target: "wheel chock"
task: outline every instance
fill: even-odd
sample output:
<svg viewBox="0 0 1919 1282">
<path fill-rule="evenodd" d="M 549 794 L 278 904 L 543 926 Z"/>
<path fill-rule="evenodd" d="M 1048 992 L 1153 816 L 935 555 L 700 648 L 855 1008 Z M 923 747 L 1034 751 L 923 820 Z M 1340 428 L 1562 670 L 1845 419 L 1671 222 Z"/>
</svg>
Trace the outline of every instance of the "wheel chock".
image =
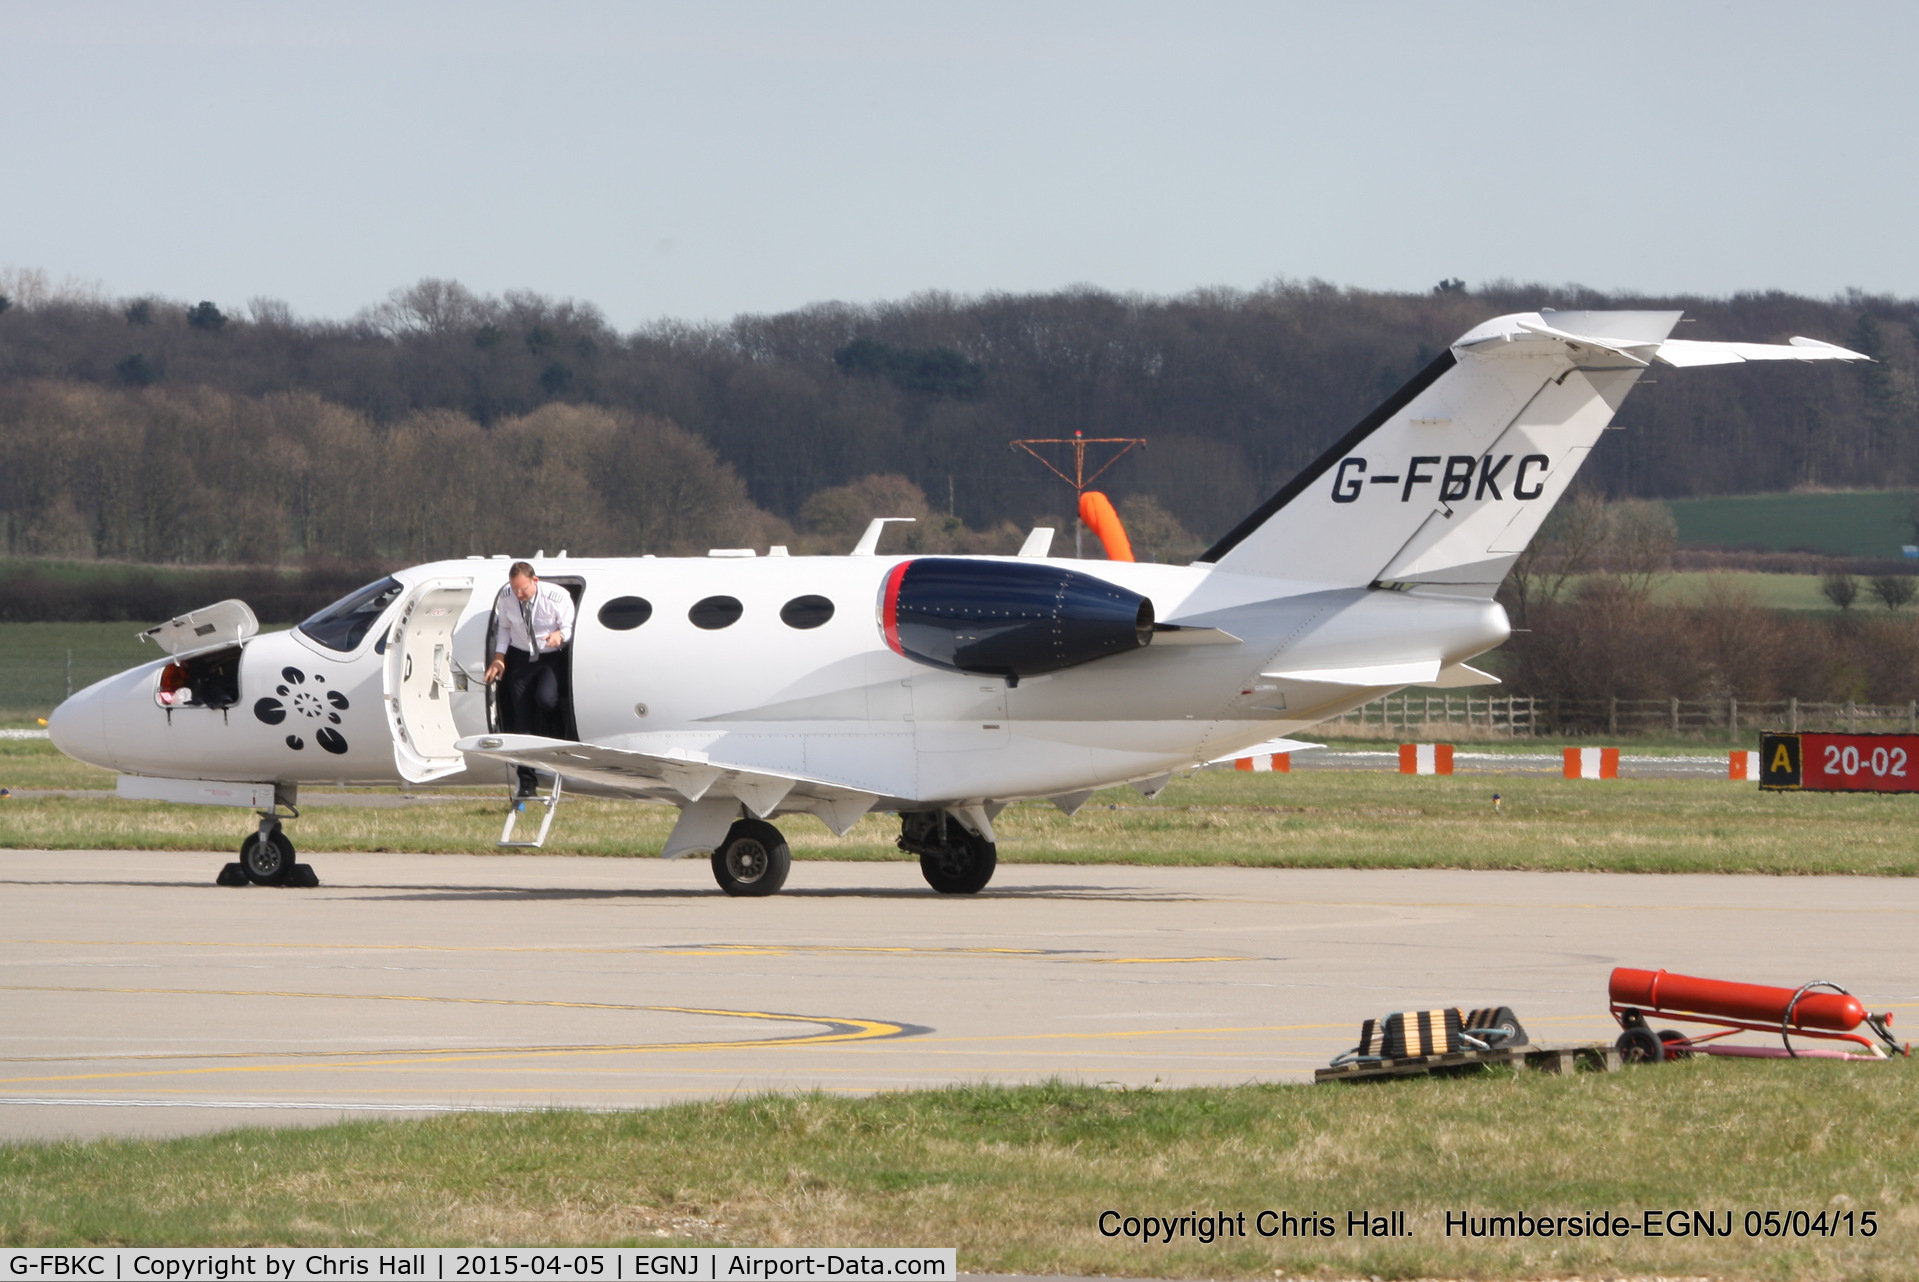
<svg viewBox="0 0 1919 1282">
<path fill-rule="evenodd" d="M 238 861 L 224 864 L 216 878 L 216 885 L 227 887 L 243 887 L 249 884 L 244 868 Z"/>
<path fill-rule="evenodd" d="M 317 875 L 310 865 L 298 862 L 292 868 L 281 885 L 288 888 L 302 888 L 306 889 L 317 888 L 320 884 Z"/>
</svg>

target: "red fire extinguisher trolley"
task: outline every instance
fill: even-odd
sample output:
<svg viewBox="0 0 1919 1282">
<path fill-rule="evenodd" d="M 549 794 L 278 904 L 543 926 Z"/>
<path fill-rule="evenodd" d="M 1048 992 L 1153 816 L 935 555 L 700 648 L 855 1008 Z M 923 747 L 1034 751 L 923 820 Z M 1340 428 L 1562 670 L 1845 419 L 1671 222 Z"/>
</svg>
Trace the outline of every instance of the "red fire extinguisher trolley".
<svg viewBox="0 0 1919 1282">
<path fill-rule="evenodd" d="M 1892 1013 L 1874 1015 L 1844 989 L 1827 981 L 1812 981 L 1796 989 L 1709 979 L 1671 973 L 1621 967 L 1613 970 L 1609 984 L 1610 1010 L 1623 1029 L 1616 1045 L 1627 1062 L 1653 1063 L 1689 1057 L 1694 1052 L 1724 1056 L 1789 1058 L 1810 1057 L 1856 1060 L 1882 1059 L 1893 1053 L 1910 1056 L 1910 1045 L 1896 1042 L 1890 1032 Z M 1723 1031 L 1690 1035 L 1672 1029 L 1654 1030 L 1647 1021 L 1648 1014 L 1717 1027 Z M 1720 1044 L 1720 1040 L 1741 1031 L 1778 1033 L 1783 1047 Z M 1866 1053 L 1794 1046 L 1793 1037 L 1851 1042 Z M 1871 1030 L 1871 1037 L 1857 1031 L 1862 1025 Z"/>
</svg>

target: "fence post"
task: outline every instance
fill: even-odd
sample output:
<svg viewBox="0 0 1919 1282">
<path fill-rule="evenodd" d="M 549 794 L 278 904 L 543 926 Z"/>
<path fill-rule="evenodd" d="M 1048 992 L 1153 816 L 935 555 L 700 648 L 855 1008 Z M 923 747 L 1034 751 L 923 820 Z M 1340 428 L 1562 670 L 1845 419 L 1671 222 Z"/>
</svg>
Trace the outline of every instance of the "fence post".
<svg viewBox="0 0 1919 1282">
<path fill-rule="evenodd" d="M 1736 697 L 1728 696 L 1728 720 L 1729 742 L 1738 742 L 1738 713 Z"/>
<path fill-rule="evenodd" d="M 1608 736 L 1617 736 L 1617 719 L 1618 701 L 1617 696 L 1609 697 L 1608 715 Z"/>
<path fill-rule="evenodd" d="M 1795 733 L 1799 732 L 1799 700 L 1794 696 L 1789 699 L 1788 718 L 1790 732 Z"/>
<path fill-rule="evenodd" d="M 1847 717 L 1848 733 L 1857 733 L 1857 705 L 1856 700 L 1850 698 L 1847 702 Z"/>
<path fill-rule="evenodd" d="M 73 686 L 72 669 L 73 665 L 72 656 L 72 648 L 67 648 L 66 653 L 66 698 L 71 699 L 73 692 Z"/>
</svg>

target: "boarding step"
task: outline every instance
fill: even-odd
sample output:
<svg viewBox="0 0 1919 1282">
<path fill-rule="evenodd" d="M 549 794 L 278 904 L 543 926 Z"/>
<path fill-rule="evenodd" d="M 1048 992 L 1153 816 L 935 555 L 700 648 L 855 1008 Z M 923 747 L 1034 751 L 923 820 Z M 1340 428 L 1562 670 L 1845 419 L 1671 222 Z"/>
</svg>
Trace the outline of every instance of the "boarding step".
<svg viewBox="0 0 1919 1282">
<path fill-rule="evenodd" d="M 542 847 L 553 823 L 562 792 L 562 782 L 556 774 L 550 794 L 544 796 L 537 794 L 529 798 L 515 798 L 511 803 L 500 838 L 496 845 L 500 847 L 537 849 Z M 517 822 L 528 806 L 534 804 L 541 806 L 543 810 L 537 835 L 531 840 L 513 840 Z"/>
</svg>

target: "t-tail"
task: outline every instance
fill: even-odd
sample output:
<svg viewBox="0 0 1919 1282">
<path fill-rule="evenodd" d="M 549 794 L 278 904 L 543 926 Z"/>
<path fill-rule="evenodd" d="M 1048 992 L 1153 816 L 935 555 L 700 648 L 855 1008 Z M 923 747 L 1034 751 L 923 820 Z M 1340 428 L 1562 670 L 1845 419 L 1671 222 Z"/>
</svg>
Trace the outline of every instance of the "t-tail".
<svg viewBox="0 0 1919 1282">
<path fill-rule="evenodd" d="M 1703 342 L 1668 338 L 1682 313 L 1641 311 L 1546 312 L 1500 316 L 1468 332 L 1200 558 L 1223 571 L 1340 587 L 1425 585 L 1443 591 L 1489 598 L 1562 495 L 1637 380 L 1654 362 L 1678 367 L 1762 360 L 1861 360 L 1864 355 L 1798 336 L 1785 345 Z"/>
</svg>

